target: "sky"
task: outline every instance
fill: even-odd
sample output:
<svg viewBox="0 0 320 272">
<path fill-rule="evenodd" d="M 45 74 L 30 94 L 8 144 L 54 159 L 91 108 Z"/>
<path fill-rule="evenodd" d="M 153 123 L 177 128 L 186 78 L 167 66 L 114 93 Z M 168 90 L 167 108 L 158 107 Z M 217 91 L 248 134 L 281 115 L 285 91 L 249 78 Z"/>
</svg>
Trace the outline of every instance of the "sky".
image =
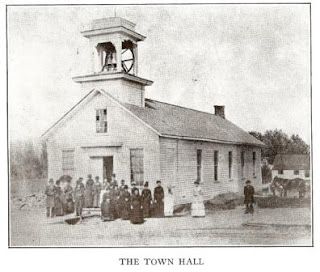
<svg viewBox="0 0 320 272">
<path fill-rule="evenodd" d="M 153 85 L 146 88 L 146 97 L 165 102 L 214 113 L 213 105 L 225 105 L 226 118 L 245 130 L 263 132 L 269 129 L 281 129 L 289 135 L 298 134 L 309 144 L 310 140 L 310 46 L 309 5 L 222 5 L 102 6 L 8 6 L 8 101 L 9 133 L 10 140 L 20 140 L 39 137 L 65 113 L 82 98 L 79 84 L 72 81 L 72 77 L 90 73 L 90 42 L 80 34 L 81 28 L 95 19 L 117 16 L 124 18 L 135 23 L 137 32 L 148 38 L 138 44 L 139 58 L 139 76 L 154 81 Z"/>
</svg>

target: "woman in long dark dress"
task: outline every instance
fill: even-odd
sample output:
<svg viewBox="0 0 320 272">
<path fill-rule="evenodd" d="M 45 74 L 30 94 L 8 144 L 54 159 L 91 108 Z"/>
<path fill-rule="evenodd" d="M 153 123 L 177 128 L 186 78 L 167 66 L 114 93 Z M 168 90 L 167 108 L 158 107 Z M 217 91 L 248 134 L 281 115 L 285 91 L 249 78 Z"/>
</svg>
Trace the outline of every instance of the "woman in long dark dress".
<svg viewBox="0 0 320 272">
<path fill-rule="evenodd" d="M 116 183 L 113 183 L 113 186 L 110 191 L 111 202 L 111 206 L 112 214 L 113 218 L 116 219 L 120 217 L 120 192 Z"/>
<path fill-rule="evenodd" d="M 111 202 L 111 194 L 109 188 L 107 188 L 106 191 L 103 196 L 103 200 L 101 204 L 101 220 L 104 221 L 113 221 L 114 219 L 112 211 Z"/>
<path fill-rule="evenodd" d="M 54 197 L 54 215 L 57 216 L 62 216 L 64 215 L 63 202 L 63 192 L 60 186 L 60 182 L 58 179 L 56 182 Z"/>
<path fill-rule="evenodd" d="M 91 174 L 89 174 L 88 177 L 88 179 L 86 183 L 85 192 L 85 203 L 84 207 L 87 208 L 92 208 L 93 206 L 93 189 L 94 181 Z"/>
<path fill-rule="evenodd" d="M 141 224 L 144 222 L 143 215 L 142 204 L 141 197 L 139 194 L 139 190 L 136 188 L 133 192 L 132 196 L 131 197 L 131 207 L 130 222 L 133 224 Z"/>
<path fill-rule="evenodd" d="M 130 204 L 131 200 L 130 198 L 131 196 L 128 190 L 128 186 L 126 185 L 124 185 L 123 190 L 121 193 L 120 197 L 121 209 L 121 219 L 124 220 L 129 220 L 130 218 Z"/>
<path fill-rule="evenodd" d="M 64 211 L 65 214 L 69 214 L 74 212 L 74 208 L 73 193 L 73 189 L 71 185 L 71 180 L 68 180 L 67 183 L 66 187 L 64 189 L 64 196 L 65 200 Z"/>
<path fill-rule="evenodd" d="M 163 217 L 164 215 L 164 191 L 162 185 L 161 187 L 161 182 L 159 179 L 156 183 L 157 185 L 154 189 L 154 196 L 155 210 L 154 212 L 156 217 Z"/>
<path fill-rule="evenodd" d="M 150 217 L 150 207 L 152 199 L 152 195 L 151 191 L 148 187 L 148 182 L 145 182 L 144 187 L 141 194 L 142 200 L 143 211 L 143 215 L 145 218 Z"/>
</svg>

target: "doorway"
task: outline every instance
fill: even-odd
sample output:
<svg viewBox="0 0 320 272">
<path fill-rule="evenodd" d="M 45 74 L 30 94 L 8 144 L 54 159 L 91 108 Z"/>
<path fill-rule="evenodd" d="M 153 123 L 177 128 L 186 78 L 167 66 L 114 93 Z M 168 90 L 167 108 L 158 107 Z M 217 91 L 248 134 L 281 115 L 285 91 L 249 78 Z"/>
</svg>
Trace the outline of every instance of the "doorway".
<svg viewBox="0 0 320 272">
<path fill-rule="evenodd" d="M 108 181 L 109 182 L 110 182 L 112 177 L 113 171 L 113 156 L 109 156 L 107 157 L 103 157 L 103 180 L 107 179 Z"/>
</svg>

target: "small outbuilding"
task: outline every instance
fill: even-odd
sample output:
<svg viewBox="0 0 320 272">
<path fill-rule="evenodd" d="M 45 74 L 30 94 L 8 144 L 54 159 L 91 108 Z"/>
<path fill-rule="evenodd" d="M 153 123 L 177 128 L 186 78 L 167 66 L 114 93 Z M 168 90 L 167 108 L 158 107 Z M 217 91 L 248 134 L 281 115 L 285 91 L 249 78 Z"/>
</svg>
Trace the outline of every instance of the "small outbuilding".
<svg viewBox="0 0 320 272">
<path fill-rule="evenodd" d="M 290 180 L 299 178 L 305 180 L 310 180 L 310 154 L 279 154 L 275 156 L 274 164 L 272 170 L 272 180 L 276 177 L 283 179 L 287 179 Z"/>
</svg>

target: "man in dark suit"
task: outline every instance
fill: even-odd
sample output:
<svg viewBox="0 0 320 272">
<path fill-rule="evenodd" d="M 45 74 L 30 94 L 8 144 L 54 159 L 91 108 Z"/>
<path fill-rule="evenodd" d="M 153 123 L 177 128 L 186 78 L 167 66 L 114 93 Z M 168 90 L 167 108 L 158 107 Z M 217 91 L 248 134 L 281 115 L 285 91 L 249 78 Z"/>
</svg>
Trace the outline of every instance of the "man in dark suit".
<svg viewBox="0 0 320 272">
<path fill-rule="evenodd" d="M 254 199 L 254 187 L 251 185 L 251 181 L 249 180 L 246 181 L 246 186 L 244 188 L 244 197 L 245 195 L 244 203 L 246 206 L 245 214 L 246 213 L 252 213 L 252 215 L 254 211 L 253 207 Z"/>
</svg>

